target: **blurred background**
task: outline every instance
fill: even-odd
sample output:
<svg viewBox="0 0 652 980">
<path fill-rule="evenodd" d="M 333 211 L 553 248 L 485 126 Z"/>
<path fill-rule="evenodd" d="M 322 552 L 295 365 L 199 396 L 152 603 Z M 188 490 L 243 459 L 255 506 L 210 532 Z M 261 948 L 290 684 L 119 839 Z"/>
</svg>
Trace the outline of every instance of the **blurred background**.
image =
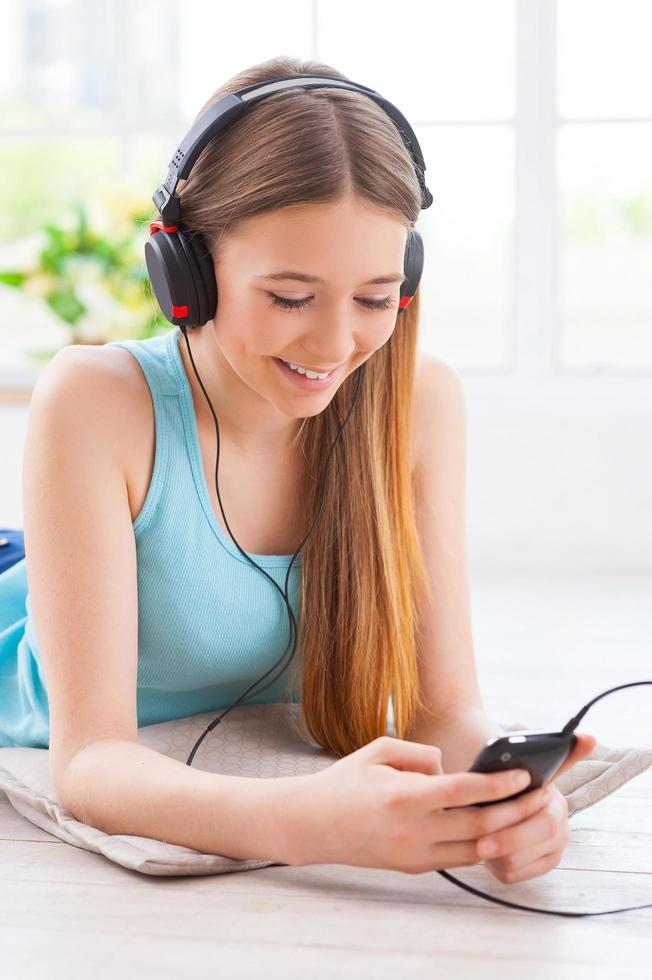
<svg viewBox="0 0 652 980">
<path fill-rule="evenodd" d="M 21 463 L 30 392 L 37 375 L 62 345 L 155 335 L 169 330 L 150 293 L 142 254 L 153 192 L 166 175 L 168 162 L 199 108 L 218 85 L 237 70 L 282 53 L 323 60 L 388 97 L 411 119 L 423 149 L 434 203 L 417 221 L 427 249 L 422 291 L 421 346 L 456 367 L 464 380 L 468 408 L 467 521 L 471 571 L 612 574 L 648 575 L 652 569 L 652 151 L 652 5 L 646 0 L 404 0 L 399 12 L 386 0 L 281 0 L 236 6 L 200 0 L 14 0 L 3 9 L 3 57 L 0 61 L 0 168 L 0 437 L 3 447 L 0 492 L 0 527 L 22 527 Z"/>
</svg>

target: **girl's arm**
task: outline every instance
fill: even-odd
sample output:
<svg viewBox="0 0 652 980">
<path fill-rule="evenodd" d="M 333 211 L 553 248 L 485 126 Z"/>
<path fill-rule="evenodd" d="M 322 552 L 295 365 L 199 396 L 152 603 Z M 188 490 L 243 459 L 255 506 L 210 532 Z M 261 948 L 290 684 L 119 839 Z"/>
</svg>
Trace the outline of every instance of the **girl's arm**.
<svg viewBox="0 0 652 980">
<path fill-rule="evenodd" d="M 37 381 L 31 399 L 23 463 L 24 520 L 28 583 L 36 631 L 46 676 L 50 716 L 49 768 L 52 784 L 62 804 L 80 820 L 109 833 L 148 837 L 233 857 L 284 860 L 285 846 L 292 831 L 293 805 L 303 779 L 253 779 L 212 774 L 171 759 L 138 743 L 137 721 L 138 608 L 136 550 L 128 498 L 124 460 L 124 436 L 133 419 L 134 404 L 123 374 L 102 350 L 79 345 L 59 351 Z"/>
<path fill-rule="evenodd" d="M 458 375 L 447 363 L 421 353 L 416 383 L 414 425 L 415 473 L 418 491 L 417 524 L 433 593 L 433 601 L 424 613 L 421 628 L 419 658 L 421 693 L 433 714 L 419 714 L 407 738 L 439 746 L 442 751 L 442 763 L 445 773 L 467 769 L 487 738 L 503 731 L 501 727 L 487 716 L 482 703 L 474 657 L 466 547 L 465 509 L 466 417 L 463 383 Z"/>
<path fill-rule="evenodd" d="M 60 801 L 77 819 L 110 835 L 134 835 L 186 846 L 204 853 L 222 855 L 237 859 L 262 859 L 291 864 L 297 835 L 301 833 L 300 804 L 310 785 L 306 776 L 259 778 L 217 774 L 189 766 L 130 740 L 105 738 L 90 743 L 74 756 L 60 781 Z"/>
<path fill-rule="evenodd" d="M 444 773 L 467 771 L 476 756 L 489 738 L 503 733 L 504 729 L 488 717 L 483 708 L 462 708 L 457 712 L 436 723 L 416 725 L 410 735 L 410 740 L 439 747 L 442 754 L 441 763 Z"/>
</svg>

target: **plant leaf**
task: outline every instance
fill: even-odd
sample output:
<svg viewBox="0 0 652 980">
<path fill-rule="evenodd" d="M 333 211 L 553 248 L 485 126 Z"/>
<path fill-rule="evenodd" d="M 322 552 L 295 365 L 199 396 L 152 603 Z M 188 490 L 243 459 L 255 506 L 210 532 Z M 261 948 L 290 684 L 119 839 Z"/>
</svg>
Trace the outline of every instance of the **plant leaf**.
<svg viewBox="0 0 652 980">
<path fill-rule="evenodd" d="M 0 272 L 0 282 L 13 287 L 18 287 L 22 285 L 24 281 L 28 278 L 28 274 L 23 272 L 14 272 L 8 271 L 6 272 Z"/>
<path fill-rule="evenodd" d="M 87 307 L 79 301 L 75 294 L 70 290 L 58 290 L 51 294 L 47 298 L 47 303 L 60 318 L 72 325 L 87 311 Z"/>
</svg>

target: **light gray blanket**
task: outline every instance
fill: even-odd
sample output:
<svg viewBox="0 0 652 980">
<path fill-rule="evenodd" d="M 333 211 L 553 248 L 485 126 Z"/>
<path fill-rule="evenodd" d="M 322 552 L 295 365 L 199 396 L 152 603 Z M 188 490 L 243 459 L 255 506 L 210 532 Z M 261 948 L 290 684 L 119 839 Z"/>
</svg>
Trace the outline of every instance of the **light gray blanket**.
<svg viewBox="0 0 652 980">
<path fill-rule="evenodd" d="M 40 828 L 70 844 L 96 852 L 125 867 L 145 874 L 161 876 L 215 874 L 259 868 L 282 863 L 274 860 L 238 859 L 200 852 L 194 849 L 149 838 L 127 835 L 109 835 L 77 820 L 62 806 L 50 782 L 47 749 L 29 748 L 0 748 L 0 787 L 17 811 Z M 314 746 L 301 735 L 300 705 L 280 703 L 268 705 L 243 705 L 233 708 L 201 744 L 193 760 L 195 768 L 232 775 L 267 778 L 313 773 L 330 765 L 337 759 L 334 755 Z M 568 801 L 570 816 L 597 802 L 652 765 L 652 749 L 628 748 L 611 749 L 598 744 L 591 757 L 578 763 L 554 782 Z M 185 763 L 196 741 L 217 713 L 211 712 L 139 728 L 139 741 L 150 748 Z M 510 731 L 531 727 L 519 722 L 501 726 Z"/>
</svg>

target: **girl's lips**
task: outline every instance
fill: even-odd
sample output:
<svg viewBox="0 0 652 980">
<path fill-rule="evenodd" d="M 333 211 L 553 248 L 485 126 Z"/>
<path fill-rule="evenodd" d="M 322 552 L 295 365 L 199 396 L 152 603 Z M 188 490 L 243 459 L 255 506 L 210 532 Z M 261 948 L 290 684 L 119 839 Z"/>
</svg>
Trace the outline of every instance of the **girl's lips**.
<svg viewBox="0 0 652 980">
<path fill-rule="evenodd" d="M 307 391 L 312 391 L 324 389 L 330 386 L 346 365 L 343 364 L 331 371 L 325 379 L 311 379 L 287 367 L 280 358 L 274 357 L 272 359 L 277 365 L 285 378 L 294 383 L 297 387 Z"/>
</svg>

